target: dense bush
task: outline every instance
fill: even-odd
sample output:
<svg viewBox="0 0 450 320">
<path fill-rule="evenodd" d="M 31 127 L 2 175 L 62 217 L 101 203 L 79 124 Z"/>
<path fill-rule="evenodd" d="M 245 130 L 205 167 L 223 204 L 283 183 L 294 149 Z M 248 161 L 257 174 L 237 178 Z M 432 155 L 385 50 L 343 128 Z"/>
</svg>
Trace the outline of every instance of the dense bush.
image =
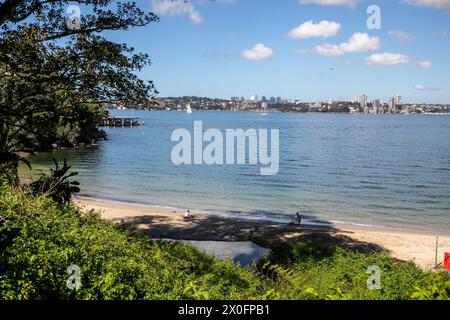
<svg viewBox="0 0 450 320">
<path fill-rule="evenodd" d="M 277 282 L 277 297 L 285 299 L 334 299 L 371 300 L 382 299 L 395 300 L 418 299 L 446 299 L 450 291 L 450 273 L 434 273 L 424 272 L 413 263 L 401 263 L 397 262 L 384 252 L 365 254 L 353 252 L 339 248 L 332 250 L 326 250 L 311 244 L 298 244 L 294 246 L 274 249 L 269 256 L 259 262 L 259 268 L 262 272 Z M 368 271 L 368 266 L 377 266 L 380 271 L 380 289 L 368 290 L 367 281 L 371 275 Z"/>
<path fill-rule="evenodd" d="M 65 205 L 56 203 L 49 197 L 35 196 L 26 188 L 12 188 L 6 183 L 0 183 L 0 299 L 448 299 L 450 291 L 450 275 L 443 273 L 425 273 L 411 263 L 398 263 L 384 253 L 372 254 L 359 254 L 340 249 L 327 251 L 312 245 L 300 244 L 294 246 L 273 249 L 270 255 L 251 270 L 237 265 L 229 260 L 219 261 L 186 244 L 153 241 L 144 236 L 101 219 L 96 212 L 82 212 L 71 204 Z M 369 276 L 366 272 L 368 265 L 378 265 L 382 272 L 382 290 L 368 290 L 366 283 Z M 73 274 L 68 273 L 68 268 L 74 265 L 80 268 L 81 287 L 77 290 L 69 289 L 68 282 Z"/>
<path fill-rule="evenodd" d="M 26 190 L 13 190 L 4 183 L 0 189 L 0 298 L 5 299 L 224 299 L 244 299 L 258 296 L 259 280 L 249 271 L 234 264 L 230 261 L 219 261 L 198 251 L 191 246 L 178 243 L 155 242 L 126 230 L 120 230 L 112 224 L 101 219 L 98 214 L 91 212 L 82 214 L 73 206 L 62 207 L 48 198 L 41 197 L 32 199 Z M 73 264 L 80 267 L 81 287 L 78 291 L 68 289 L 66 284 L 69 276 L 66 269 Z"/>
</svg>

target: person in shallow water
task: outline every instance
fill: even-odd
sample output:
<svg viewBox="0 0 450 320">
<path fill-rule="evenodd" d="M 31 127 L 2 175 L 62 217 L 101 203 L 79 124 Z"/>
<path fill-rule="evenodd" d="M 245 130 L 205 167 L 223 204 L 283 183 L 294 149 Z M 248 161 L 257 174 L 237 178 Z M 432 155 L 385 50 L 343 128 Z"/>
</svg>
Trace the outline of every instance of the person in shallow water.
<svg viewBox="0 0 450 320">
<path fill-rule="evenodd" d="M 291 223 L 289 224 L 295 225 L 299 225 L 301 224 L 301 220 L 302 220 L 301 216 L 299 212 L 297 212 L 294 217 Z"/>
</svg>

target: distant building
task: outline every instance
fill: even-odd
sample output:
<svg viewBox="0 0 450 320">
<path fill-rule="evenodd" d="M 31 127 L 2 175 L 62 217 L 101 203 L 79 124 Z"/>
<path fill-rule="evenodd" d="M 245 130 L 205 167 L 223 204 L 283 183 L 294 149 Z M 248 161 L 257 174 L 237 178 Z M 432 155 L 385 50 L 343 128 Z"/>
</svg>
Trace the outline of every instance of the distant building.
<svg viewBox="0 0 450 320">
<path fill-rule="evenodd" d="M 401 103 L 401 97 L 402 96 L 398 95 L 394 97 L 393 96 L 390 100 L 389 107 L 389 112 L 392 113 L 398 113 L 400 109 Z"/>
<path fill-rule="evenodd" d="M 360 98 L 359 96 L 355 96 L 351 98 L 350 101 L 352 103 L 359 103 L 360 99 Z"/>
<path fill-rule="evenodd" d="M 275 97 L 271 97 L 269 101 L 270 104 L 275 104 L 276 102 L 276 101 Z"/>
<path fill-rule="evenodd" d="M 267 102 L 267 97 L 266 96 L 262 96 L 261 101 L 263 102 Z"/>
<path fill-rule="evenodd" d="M 369 113 L 368 102 L 368 96 L 364 94 L 364 95 L 361 96 L 359 100 L 360 106 L 364 113 L 364 114 L 368 114 Z"/>
<path fill-rule="evenodd" d="M 265 100 L 263 103 L 262 101 L 261 107 L 263 110 L 267 110 L 268 108 L 268 104 Z"/>
<path fill-rule="evenodd" d="M 375 114 L 380 114 L 384 113 L 383 106 L 383 105 L 379 99 L 375 99 L 373 102 L 373 106 L 372 106 L 374 115 Z"/>
<path fill-rule="evenodd" d="M 282 98 L 281 97 L 277 97 L 276 99 L 276 103 L 280 104 L 281 102 L 282 104 Z"/>
</svg>

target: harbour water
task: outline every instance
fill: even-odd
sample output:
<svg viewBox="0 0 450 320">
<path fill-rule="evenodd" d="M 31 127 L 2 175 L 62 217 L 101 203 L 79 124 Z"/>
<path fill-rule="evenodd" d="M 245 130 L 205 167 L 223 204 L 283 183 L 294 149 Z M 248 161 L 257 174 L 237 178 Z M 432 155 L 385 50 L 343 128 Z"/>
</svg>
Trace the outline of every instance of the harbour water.
<svg viewBox="0 0 450 320">
<path fill-rule="evenodd" d="M 113 112 L 119 116 L 139 117 L 146 125 L 132 128 L 105 128 L 109 138 L 95 146 L 71 150 L 59 150 L 48 153 L 40 153 L 32 158 L 33 172 L 40 172 L 53 163 L 51 158 L 66 159 L 80 175 L 76 178 L 81 182 L 82 195 L 113 200 L 153 205 L 198 209 L 212 213 L 251 218 L 287 221 L 298 209 L 313 221 L 336 223 L 349 223 L 375 226 L 446 231 L 450 230 L 450 115 L 411 115 L 407 116 L 381 115 L 298 114 L 271 113 L 265 116 L 257 113 L 207 112 L 158 112 L 125 110 Z M 210 166 L 206 165 L 173 165 L 170 152 L 176 143 L 171 141 L 172 131 L 181 127 L 192 131 L 194 121 L 203 121 L 203 128 L 232 129 L 280 129 L 280 163 L 278 175 L 261 176 L 259 166 L 237 165 Z M 22 175 L 30 175 L 26 168 L 22 168 Z"/>
</svg>

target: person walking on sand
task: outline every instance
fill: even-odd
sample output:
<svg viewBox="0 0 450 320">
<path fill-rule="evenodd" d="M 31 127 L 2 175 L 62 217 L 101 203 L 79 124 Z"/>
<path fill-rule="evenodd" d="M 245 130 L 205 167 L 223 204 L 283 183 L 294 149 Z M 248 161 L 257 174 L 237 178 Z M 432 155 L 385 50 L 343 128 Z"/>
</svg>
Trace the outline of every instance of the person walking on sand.
<svg viewBox="0 0 450 320">
<path fill-rule="evenodd" d="M 191 214 L 189 209 L 187 210 L 186 211 L 184 215 L 184 219 L 188 220 L 189 219 L 191 218 Z"/>
</svg>

